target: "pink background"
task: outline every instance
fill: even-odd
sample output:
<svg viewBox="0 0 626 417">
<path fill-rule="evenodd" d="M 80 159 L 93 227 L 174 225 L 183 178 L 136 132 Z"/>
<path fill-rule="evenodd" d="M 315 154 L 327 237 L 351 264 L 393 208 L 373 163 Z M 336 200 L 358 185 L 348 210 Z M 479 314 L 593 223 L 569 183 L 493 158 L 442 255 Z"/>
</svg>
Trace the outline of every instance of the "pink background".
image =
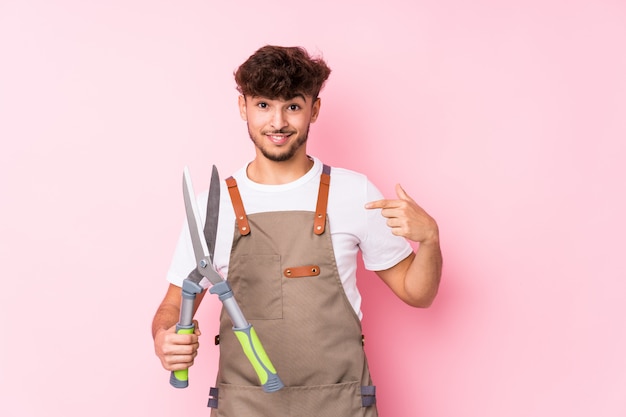
<svg viewBox="0 0 626 417">
<path fill-rule="evenodd" d="M 216 162 L 224 176 L 252 158 L 252 149 L 238 114 L 232 71 L 256 49 L 267 43 L 297 45 L 322 53 L 334 71 L 323 94 L 322 115 L 312 128 L 310 151 L 328 163 L 363 171 L 390 197 L 397 181 L 439 221 L 446 267 L 439 297 L 428 311 L 405 307 L 370 273 L 362 274 L 367 349 L 378 385 L 380 415 L 449 417 L 626 416 L 626 267 L 624 262 L 626 114 L 626 6 L 622 0 L 466 1 L 457 0 L 355 1 L 50 1 L 4 0 L 0 2 L 0 211 L 0 254 L 4 277 L 0 297 L 3 332 L 0 347 L 0 415 L 7 417 L 38 416 L 207 415 L 206 395 L 215 375 L 216 299 L 201 307 L 202 347 L 187 390 L 173 390 L 153 351 L 149 324 L 166 287 L 164 276 L 184 217 L 180 181 L 183 165 L 190 165 L 198 190 L 208 185 L 209 164 Z"/>
</svg>

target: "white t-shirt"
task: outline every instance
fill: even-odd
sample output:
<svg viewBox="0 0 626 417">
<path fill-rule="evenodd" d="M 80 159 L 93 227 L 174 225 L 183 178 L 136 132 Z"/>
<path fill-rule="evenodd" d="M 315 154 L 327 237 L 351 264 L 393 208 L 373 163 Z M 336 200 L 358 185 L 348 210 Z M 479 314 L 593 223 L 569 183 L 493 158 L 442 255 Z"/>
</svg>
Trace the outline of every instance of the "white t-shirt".
<svg viewBox="0 0 626 417">
<path fill-rule="evenodd" d="M 385 270 L 397 264 L 412 252 L 412 247 L 404 238 L 393 235 L 379 209 L 367 211 L 363 206 L 368 202 L 384 198 L 379 190 L 363 175 L 349 170 L 332 167 L 327 211 L 332 242 L 340 278 L 347 296 L 357 315 L 361 318 L 361 296 L 358 290 L 356 277 L 357 265 L 357 252 L 361 251 L 365 268 L 372 271 Z M 313 157 L 314 165 L 304 176 L 290 183 L 278 185 L 266 185 L 253 182 L 247 177 L 246 166 L 234 173 L 247 215 L 262 212 L 300 210 L 315 211 L 321 173 L 324 166 L 319 159 Z M 219 273 L 227 279 L 229 261 L 235 227 L 235 216 L 227 188 L 223 180 L 221 186 L 219 222 L 214 259 L 214 264 Z M 195 259 L 188 229 L 185 221 L 167 277 L 168 281 L 179 286 L 195 266 Z M 197 196 L 201 219 L 205 220 L 208 191 Z"/>
</svg>

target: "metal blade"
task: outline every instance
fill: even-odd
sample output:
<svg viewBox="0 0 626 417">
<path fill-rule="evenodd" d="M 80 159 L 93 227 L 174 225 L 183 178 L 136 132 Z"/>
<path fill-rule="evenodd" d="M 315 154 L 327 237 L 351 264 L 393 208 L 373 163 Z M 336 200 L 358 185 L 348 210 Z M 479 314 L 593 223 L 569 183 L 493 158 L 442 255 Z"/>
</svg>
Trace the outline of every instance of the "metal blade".
<svg viewBox="0 0 626 417">
<path fill-rule="evenodd" d="M 218 223 L 220 203 L 220 180 L 218 171 L 215 165 L 213 164 L 208 198 L 206 223 L 204 229 L 204 233 L 210 257 L 212 262 L 214 256 Z"/>
<path fill-rule="evenodd" d="M 183 191 L 187 220 L 196 261 L 197 271 L 201 276 L 207 278 L 196 282 L 205 289 L 209 286 L 209 282 L 214 285 L 224 281 L 214 268 L 211 259 L 207 244 L 202 229 L 202 221 L 199 212 L 189 170 L 186 166 L 183 175 Z M 197 281 L 197 275 L 192 272 L 190 278 L 195 277 L 194 282 Z"/>
<path fill-rule="evenodd" d="M 183 176 L 183 191 L 186 213 L 187 220 L 192 242 L 197 265 L 204 259 L 209 256 L 209 251 L 202 232 L 201 225 L 202 223 L 197 205 L 196 198 L 191 179 L 190 173 L 188 167 L 185 166 Z"/>
</svg>

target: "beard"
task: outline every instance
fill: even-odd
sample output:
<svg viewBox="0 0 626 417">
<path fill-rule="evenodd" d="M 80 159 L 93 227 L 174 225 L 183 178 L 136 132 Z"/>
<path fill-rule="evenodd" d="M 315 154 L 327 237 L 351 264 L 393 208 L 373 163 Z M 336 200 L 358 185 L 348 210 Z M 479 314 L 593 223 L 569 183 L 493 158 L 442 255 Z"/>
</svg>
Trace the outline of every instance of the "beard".
<svg viewBox="0 0 626 417">
<path fill-rule="evenodd" d="M 284 149 L 280 148 L 277 152 L 272 152 L 266 147 L 263 146 L 262 140 L 255 136 L 250 130 L 248 125 L 248 132 L 251 140 L 260 151 L 265 158 L 274 162 L 282 162 L 290 160 L 296 153 L 307 141 L 310 126 L 308 126 L 305 132 L 296 138 L 296 140 L 289 144 L 287 148 Z M 287 131 L 280 130 L 273 132 L 268 133 L 290 133 Z M 264 132 L 261 134 L 265 134 L 269 132 Z"/>
</svg>

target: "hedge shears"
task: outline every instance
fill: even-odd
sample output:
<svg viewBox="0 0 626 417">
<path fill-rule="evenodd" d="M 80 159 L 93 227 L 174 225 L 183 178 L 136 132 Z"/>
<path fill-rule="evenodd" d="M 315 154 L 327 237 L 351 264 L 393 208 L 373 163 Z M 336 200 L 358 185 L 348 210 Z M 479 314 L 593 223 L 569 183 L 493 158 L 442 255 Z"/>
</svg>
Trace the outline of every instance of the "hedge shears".
<svg viewBox="0 0 626 417">
<path fill-rule="evenodd" d="M 235 298 L 231 287 L 214 268 L 213 263 L 219 211 L 220 191 L 220 182 L 217 168 L 213 165 L 207 207 L 207 221 L 203 230 L 189 171 L 188 167 L 184 167 L 183 178 L 183 191 L 187 221 L 197 265 L 183 282 L 182 287 L 182 296 L 179 322 L 176 327 L 176 332 L 180 334 L 192 334 L 195 329 L 193 321 L 193 313 L 196 296 L 208 288 L 210 293 L 218 296 L 233 324 L 233 330 L 242 347 L 245 354 L 256 372 L 263 390 L 268 393 L 278 391 L 284 386 L 267 354 L 264 349 L 259 338 L 251 324 L 246 320 Z M 188 369 L 171 372 L 170 385 L 179 388 L 184 388 L 188 386 Z"/>
</svg>

